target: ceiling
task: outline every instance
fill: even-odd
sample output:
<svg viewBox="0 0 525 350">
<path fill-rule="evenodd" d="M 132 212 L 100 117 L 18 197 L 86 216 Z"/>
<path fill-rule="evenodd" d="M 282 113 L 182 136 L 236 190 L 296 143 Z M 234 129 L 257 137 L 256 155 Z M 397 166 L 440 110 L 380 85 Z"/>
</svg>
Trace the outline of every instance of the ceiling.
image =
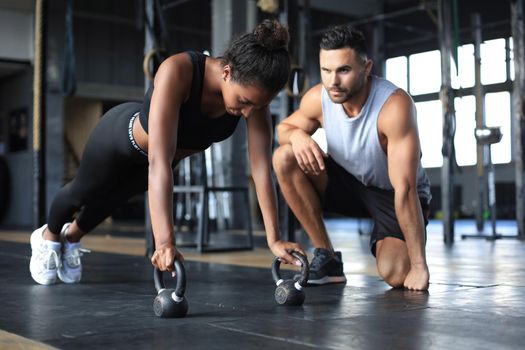
<svg viewBox="0 0 525 350">
<path fill-rule="evenodd" d="M 385 25 L 387 52 L 387 56 L 410 53 L 411 50 L 424 50 L 437 48 L 437 26 L 434 20 L 437 15 L 436 8 L 437 0 L 309 0 L 312 9 L 316 11 L 316 16 L 324 17 L 322 21 L 317 20 L 317 28 L 311 29 L 318 32 L 330 25 L 343 22 L 356 23 L 365 30 L 372 28 L 381 21 Z M 506 0 L 457 0 L 459 15 L 459 25 L 461 29 L 461 42 L 472 42 L 471 23 L 471 15 L 478 12 L 481 16 L 484 40 L 497 37 L 510 36 L 510 1 Z M 33 12 L 35 0 L 0 0 L 0 8 L 15 11 Z M 202 7 L 202 2 L 194 0 L 161 0 L 164 4 L 173 1 L 189 5 L 193 12 Z M 17 68 L 10 63 L 2 63 L 0 67 L 0 77 L 10 74 Z M 104 3 L 109 0 L 83 0 L 87 1 Z M 300 2 L 302 0 L 287 0 Z"/>
<path fill-rule="evenodd" d="M 376 13 L 380 7 L 380 0 L 348 0 L 344 1 L 338 0 L 310 0 L 310 6 L 315 9 L 336 13 L 343 14 L 350 16 L 355 17 L 369 16 Z"/>
<path fill-rule="evenodd" d="M 341 15 L 347 16 L 347 23 L 355 25 L 360 29 L 366 31 L 372 29 L 379 23 L 384 24 L 387 56 L 392 56 L 414 52 L 438 49 L 437 6 L 438 0 L 310 0 L 311 8 L 324 13 L 325 21 L 319 21 L 319 26 L 313 29 L 315 33 L 320 33 L 328 26 L 342 21 Z M 458 8 L 458 18 L 461 43 L 468 43 L 473 41 L 471 18 L 474 13 L 480 14 L 482 26 L 482 34 L 483 40 L 511 36 L 510 17 L 510 0 L 495 0 L 457 0 Z"/>
</svg>

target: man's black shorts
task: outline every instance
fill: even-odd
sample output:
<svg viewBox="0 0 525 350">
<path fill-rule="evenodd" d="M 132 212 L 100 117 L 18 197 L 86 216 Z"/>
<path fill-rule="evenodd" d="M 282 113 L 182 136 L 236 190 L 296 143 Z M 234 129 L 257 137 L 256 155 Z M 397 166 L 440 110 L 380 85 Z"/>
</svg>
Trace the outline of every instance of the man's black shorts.
<svg viewBox="0 0 525 350">
<path fill-rule="evenodd" d="M 387 237 L 395 237 L 404 241 L 404 237 L 400 227 L 395 213 L 394 200 L 394 190 L 386 190 L 371 186 L 365 186 L 330 157 L 325 159 L 325 164 L 328 177 L 327 187 L 323 199 L 323 211 L 326 213 L 335 213 L 352 217 L 357 217 L 372 218 L 374 223 L 370 240 L 370 248 L 374 257 L 376 242 Z M 420 198 L 425 223 L 425 227 L 428 223 L 428 211 L 429 205 L 425 199 Z"/>
</svg>

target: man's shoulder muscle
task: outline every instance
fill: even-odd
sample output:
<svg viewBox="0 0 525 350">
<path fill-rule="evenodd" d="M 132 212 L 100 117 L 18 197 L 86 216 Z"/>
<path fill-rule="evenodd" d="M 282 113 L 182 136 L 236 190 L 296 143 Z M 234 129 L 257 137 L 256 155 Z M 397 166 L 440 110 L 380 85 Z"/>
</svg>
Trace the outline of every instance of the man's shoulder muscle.
<svg viewBox="0 0 525 350">
<path fill-rule="evenodd" d="M 299 108 L 301 115 L 309 119 L 314 119 L 322 121 L 322 95 L 321 97 L 322 85 L 318 84 L 308 90 L 303 97 Z"/>
<path fill-rule="evenodd" d="M 408 127 L 415 126 L 416 111 L 414 103 L 411 97 L 402 89 L 398 89 L 390 95 L 380 111 L 378 123 L 378 131 L 384 134 L 388 134 L 389 129 L 399 127 L 403 128 Z"/>
</svg>

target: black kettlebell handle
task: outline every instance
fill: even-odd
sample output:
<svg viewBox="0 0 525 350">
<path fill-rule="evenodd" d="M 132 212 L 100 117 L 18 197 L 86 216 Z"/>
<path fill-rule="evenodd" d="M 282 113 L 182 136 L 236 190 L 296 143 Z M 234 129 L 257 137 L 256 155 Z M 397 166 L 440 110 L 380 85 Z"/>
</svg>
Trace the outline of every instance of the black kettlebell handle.
<svg viewBox="0 0 525 350">
<path fill-rule="evenodd" d="M 300 286 L 305 287 L 307 283 L 308 279 L 309 271 L 309 266 L 308 261 L 306 256 L 296 251 L 290 253 L 302 263 L 301 272 L 301 278 L 297 282 Z M 276 284 L 282 279 L 280 272 L 280 266 L 281 262 L 279 258 L 275 256 L 272 266 L 272 275 L 273 279 Z"/>
<path fill-rule="evenodd" d="M 180 298 L 184 297 L 186 285 L 186 278 L 184 265 L 179 261 L 175 259 L 174 264 L 176 272 L 176 280 L 175 295 Z M 155 266 L 154 271 L 154 282 L 157 293 L 166 288 L 163 279 L 163 272 L 158 269 Z"/>
</svg>

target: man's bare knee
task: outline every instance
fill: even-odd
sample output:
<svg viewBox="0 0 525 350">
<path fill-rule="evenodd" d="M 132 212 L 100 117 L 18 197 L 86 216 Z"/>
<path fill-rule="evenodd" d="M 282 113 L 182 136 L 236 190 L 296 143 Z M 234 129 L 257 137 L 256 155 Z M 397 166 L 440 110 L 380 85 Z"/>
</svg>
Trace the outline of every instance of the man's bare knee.
<svg viewBox="0 0 525 350">
<path fill-rule="evenodd" d="M 293 168 L 298 166 L 292 149 L 291 145 L 287 144 L 279 147 L 275 150 L 272 158 L 273 162 L 273 168 L 277 175 L 289 173 Z"/>
<path fill-rule="evenodd" d="M 399 260 L 395 261 L 387 261 L 383 260 L 378 262 L 377 266 L 380 277 L 388 284 L 392 287 L 397 288 L 403 287 L 405 279 L 409 271 L 409 267 L 407 263 Z"/>
</svg>

